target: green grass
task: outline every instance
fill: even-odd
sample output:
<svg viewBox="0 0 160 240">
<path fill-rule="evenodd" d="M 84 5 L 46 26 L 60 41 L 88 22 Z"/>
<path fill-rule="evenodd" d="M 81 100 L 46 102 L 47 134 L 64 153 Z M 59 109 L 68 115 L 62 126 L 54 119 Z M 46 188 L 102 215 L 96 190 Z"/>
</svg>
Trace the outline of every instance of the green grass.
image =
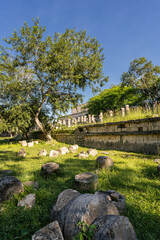
<svg viewBox="0 0 160 240">
<path fill-rule="evenodd" d="M 95 172 L 95 161 L 96 157 L 90 157 L 86 159 L 78 159 L 74 153 L 64 155 L 57 158 L 41 157 L 38 156 L 39 151 L 45 148 L 48 152 L 52 149 L 57 149 L 66 144 L 58 143 L 55 146 L 42 142 L 32 148 L 25 147 L 27 154 L 25 158 L 17 157 L 17 153 L 21 148 L 20 144 L 16 143 L 11 144 L 0 139 L 0 170 L 10 169 L 13 170 L 14 175 L 23 182 L 33 180 L 38 181 L 39 187 L 36 191 L 31 187 L 25 187 L 25 192 L 15 196 L 9 201 L 3 203 L 0 207 L 0 240 L 30 240 L 32 235 L 39 229 L 51 222 L 50 215 L 52 207 L 56 200 L 59 193 L 65 189 L 69 188 L 73 188 L 78 190 L 74 182 L 74 176 L 79 173 L 86 172 Z M 127 209 L 125 215 L 128 216 L 137 234 L 138 240 L 160 240 L 160 177 L 158 177 L 156 172 L 157 164 L 152 160 L 158 157 L 158 156 L 129 153 L 117 151 L 106 151 L 109 152 L 109 156 L 114 160 L 114 166 L 113 170 L 108 172 L 100 171 L 98 172 L 99 180 L 98 190 L 107 190 L 112 189 L 117 191 L 124 195 L 126 199 Z M 42 164 L 52 161 L 58 163 L 60 166 L 60 172 L 57 174 L 47 178 L 42 177 L 40 171 Z M 36 203 L 32 210 L 25 210 L 21 207 L 17 207 L 17 202 L 28 194 L 35 192 L 36 194 Z M 87 150 L 87 148 L 79 148 L 78 152 Z M 99 150 L 99 155 L 102 155 Z"/>
</svg>

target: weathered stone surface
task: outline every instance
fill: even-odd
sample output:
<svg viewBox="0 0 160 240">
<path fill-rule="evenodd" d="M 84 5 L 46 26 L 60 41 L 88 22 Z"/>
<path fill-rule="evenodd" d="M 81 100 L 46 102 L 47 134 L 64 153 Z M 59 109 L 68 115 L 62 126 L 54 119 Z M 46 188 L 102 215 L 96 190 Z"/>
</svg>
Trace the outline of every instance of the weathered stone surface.
<svg viewBox="0 0 160 240">
<path fill-rule="evenodd" d="M 34 146 L 34 142 L 32 141 L 33 142 L 28 142 L 28 147 L 33 147 Z"/>
<path fill-rule="evenodd" d="M 23 185 L 30 187 L 32 187 L 33 186 L 36 190 L 39 186 L 39 185 L 37 181 L 26 181 L 28 182 L 23 182 Z"/>
<path fill-rule="evenodd" d="M 47 155 L 47 151 L 44 149 L 42 149 L 39 153 L 40 156 L 46 156 Z"/>
<path fill-rule="evenodd" d="M 78 150 L 79 146 L 76 144 L 72 145 Z"/>
<path fill-rule="evenodd" d="M 21 145 L 22 147 L 26 147 L 27 146 L 27 142 L 28 141 L 25 140 L 21 141 Z"/>
<path fill-rule="evenodd" d="M 99 156 L 96 160 L 96 168 L 102 168 L 109 169 L 114 165 L 113 161 L 110 157 L 106 156 Z"/>
<path fill-rule="evenodd" d="M 88 154 L 84 152 L 85 153 L 80 153 L 78 154 L 78 158 L 86 158 L 90 156 Z"/>
<path fill-rule="evenodd" d="M 58 151 L 52 150 L 51 149 L 49 156 L 50 157 L 58 157 L 59 153 Z"/>
<path fill-rule="evenodd" d="M 11 176 L 8 176 L 0 178 L 0 202 L 7 200 L 8 200 L 13 196 L 11 195 L 17 194 L 24 191 L 24 189 L 23 185 L 20 181 L 20 180 L 15 177 Z"/>
<path fill-rule="evenodd" d="M 157 173 L 159 177 L 160 174 L 160 163 L 157 167 Z"/>
<path fill-rule="evenodd" d="M 69 207 L 74 199 L 79 196 L 81 195 L 78 191 L 71 189 L 67 189 L 65 190 L 59 194 L 58 198 L 55 205 L 53 207 L 53 211 L 52 209 L 51 216 L 52 220 L 57 220 L 59 223 L 62 230 L 64 226 L 65 217 Z"/>
<path fill-rule="evenodd" d="M 63 154 L 69 153 L 69 152 L 68 148 L 64 146 L 64 147 L 61 148 L 57 150 L 60 154 L 65 155 Z"/>
<path fill-rule="evenodd" d="M 93 240 L 137 240 L 137 238 L 134 230 L 133 227 L 129 221 L 130 220 L 126 217 L 122 216 L 104 215 L 106 216 L 101 216 L 95 219 L 92 224 L 96 225 L 97 228 L 96 229 L 95 234 L 93 238 Z"/>
<path fill-rule="evenodd" d="M 99 152 L 95 149 L 89 149 L 87 152 L 88 154 L 92 156 L 96 156 L 98 153 Z"/>
<path fill-rule="evenodd" d="M 154 159 L 155 160 L 152 160 L 158 164 L 160 164 L 160 159 Z"/>
<path fill-rule="evenodd" d="M 0 173 L 0 177 L 3 177 L 8 176 L 13 174 L 13 171 L 11 170 L 1 170 Z"/>
<path fill-rule="evenodd" d="M 88 173 L 82 173 L 75 176 L 75 181 L 77 185 L 80 190 L 87 190 L 96 189 L 96 188 L 98 184 L 98 176 L 96 174 L 87 172 Z"/>
<path fill-rule="evenodd" d="M 40 143 L 38 141 L 34 141 L 35 145 L 36 144 Z"/>
<path fill-rule="evenodd" d="M 109 155 L 109 152 L 105 151 L 103 151 L 99 152 L 105 155 Z"/>
<path fill-rule="evenodd" d="M 113 203 L 110 203 L 108 199 L 103 195 L 87 194 L 83 194 L 74 199 L 69 207 L 65 217 L 64 232 L 65 240 L 71 240 L 78 233 L 78 229 L 77 224 L 80 221 L 84 221 L 88 224 L 91 224 L 97 217 L 105 215 L 119 215 L 118 211 L 116 207 Z"/>
<path fill-rule="evenodd" d="M 124 213 L 126 209 L 126 206 L 125 197 L 121 194 L 120 193 L 113 190 L 109 190 L 107 191 L 98 191 L 94 194 L 98 195 L 103 194 L 111 201 L 112 201 L 113 205 L 114 203 L 115 205 L 119 211 L 120 213 Z"/>
<path fill-rule="evenodd" d="M 19 206 L 31 209 L 34 205 L 35 203 L 35 194 L 28 194 L 27 196 L 18 202 L 18 206 Z"/>
<path fill-rule="evenodd" d="M 57 172 L 59 169 L 59 165 L 57 163 L 49 162 L 51 163 L 47 163 L 43 165 L 42 165 L 41 169 L 42 173 L 46 175 L 50 175 Z"/>
<path fill-rule="evenodd" d="M 69 151 L 73 153 L 77 152 L 77 149 L 75 145 L 70 145 L 68 149 L 69 149 Z"/>
<path fill-rule="evenodd" d="M 61 230 L 57 221 L 54 221 L 43 228 L 39 230 L 32 236 L 32 240 L 64 240 Z"/>
<path fill-rule="evenodd" d="M 24 156 L 26 156 L 26 152 L 23 148 L 18 152 L 18 156 L 26 157 Z"/>
</svg>

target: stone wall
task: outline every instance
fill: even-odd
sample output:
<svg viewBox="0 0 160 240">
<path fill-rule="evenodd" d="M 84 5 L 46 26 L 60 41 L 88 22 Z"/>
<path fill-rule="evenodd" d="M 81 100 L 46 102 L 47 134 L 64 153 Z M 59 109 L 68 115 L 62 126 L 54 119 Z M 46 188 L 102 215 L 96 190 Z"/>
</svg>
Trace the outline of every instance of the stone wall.
<svg viewBox="0 0 160 240">
<path fill-rule="evenodd" d="M 56 134 L 55 138 L 60 142 L 64 142 L 70 144 L 74 144 L 76 143 L 82 146 L 100 149 L 106 149 L 104 150 L 110 149 L 126 151 L 130 151 L 144 153 L 160 154 L 160 116 L 155 118 L 151 118 L 134 120 L 124 121 L 111 123 L 88 125 L 76 128 L 75 134 Z"/>
</svg>

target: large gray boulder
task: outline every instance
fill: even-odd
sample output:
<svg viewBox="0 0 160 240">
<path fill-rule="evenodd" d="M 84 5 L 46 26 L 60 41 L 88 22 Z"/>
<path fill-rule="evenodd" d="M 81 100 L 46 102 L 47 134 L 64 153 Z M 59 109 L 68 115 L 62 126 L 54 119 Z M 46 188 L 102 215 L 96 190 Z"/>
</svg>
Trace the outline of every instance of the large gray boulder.
<svg viewBox="0 0 160 240">
<path fill-rule="evenodd" d="M 79 229 L 77 225 L 79 221 L 84 221 L 88 224 L 91 224 L 97 217 L 105 215 L 117 215 L 119 214 L 118 210 L 115 205 L 108 200 L 105 195 L 86 194 L 82 194 L 74 199 L 68 208 L 66 212 L 66 216 L 64 219 L 63 235 L 65 236 L 65 240 L 69 240 L 73 239 L 76 234 L 78 233 Z"/>
<path fill-rule="evenodd" d="M 98 195 L 103 194 L 113 203 L 114 203 L 120 213 L 124 213 L 126 209 L 126 206 L 125 197 L 121 194 L 120 193 L 113 190 L 108 190 L 106 191 L 98 191 L 94 194 Z"/>
<path fill-rule="evenodd" d="M 42 173 L 46 175 L 50 175 L 57 172 L 58 170 L 59 172 L 59 164 L 51 162 L 49 163 L 45 163 L 47 164 L 42 165 L 41 169 Z"/>
<path fill-rule="evenodd" d="M 106 156 L 99 156 L 96 160 L 96 168 L 99 168 L 97 169 L 101 168 L 110 169 L 112 167 L 113 167 L 114 164 L 112 159 L 110 157 Z"/>
<path fill-rule="evenodd" d="M 18 194 L 24 191 L 24 187 L 22 183 L 21 184 L 20 180 L 13 176 L 8 176 L 0 178 L 0 202 L 8 200 L 13 196 L 11 195 Z"/>
<path fill-rule="evenodd" d="M 17 206 L 25 207 L 26 208 L 31 209 L 35 204 L 35 194 L 28 194 L 26 197 L 19 201 Z"/>
<path fill-rule="evenodd" d="M 32 236 L 32 240 L 64 240 L 61 230 L 57 221 L 54 221 L 43 228 L 39 230 Z"/>
<path fill-rule="evenodd" d="M 93 190 L 94 188 L 94 191 L 97 187 L 98 183 L 98 176 L 96 174 L 88 172 L 84 173 L 78 174 L 75 176 L 75 181 L 80 191 L 81 190 Z"/>
<path fill-rule="evenodd" d="M 71 189 L 67 189 L 63 191 L 59 194 L 59 195 L 55 205 L 54 205 L 52 210 L 51 215 L 52 220 L 57 220 L 59 223 L 62 230 L 63 230 L 66 214 L 70 205 L 71 205 L 72 201 L 77 197 L 81 195 L 78 191 Z"/>
<path fill-rule="evenodd" d="M 95 219 L 92 224 L 94 224 L 96 227 L 95 236 L 94 234 L 93 240 L 137 240 L 137 238 L 134 230 L 133 227 L 129 221 L 129 219 L 128 218 L 123 216 L 105 215 L 106 216 L 101 216 Z"/>
</svg>

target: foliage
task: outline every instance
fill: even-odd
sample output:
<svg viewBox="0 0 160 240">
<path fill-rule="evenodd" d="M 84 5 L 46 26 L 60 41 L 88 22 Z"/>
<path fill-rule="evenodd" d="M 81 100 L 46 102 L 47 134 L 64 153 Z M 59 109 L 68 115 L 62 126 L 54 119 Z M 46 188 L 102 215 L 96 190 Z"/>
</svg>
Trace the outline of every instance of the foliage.
<svg viewBox="0 0 160 240">
<path fill-rule="evenodd" d="M 80 226 L 80 231 L 74 238 L 74 240 L 91 240 L 93 239 L 96 227 L 94 224 L 88 225 L 90 224 L 85 223 L 84 221 L 80 221 L 77 225 L 79 228 Z"/>
<path fill-rule="evenodd" d="M 32 148 L 24 147 L 27 154 L 25 158 L 19 157 L 18 158 L 17 153 L 21 148 L 20 144 L 17 144 L 13 142 L 12 146 L 8 143 L 0 141 L 0 170 L 12 169 L 14 175 L 23 182 L 33 180 L 38 181 L 39 187 L 35 192 L 34 188 L 25 186 L 25 192 L 16 196 L 12 199 L 0 205 L 0 239 L 7 240 L 19 239 L 20 240 L 30 240 L 32 235 L 38 230 L 50 223 L 50 211 L 57 198 L 59 193 L 67 188 L 76 189 L 78 190 L 74 182 L 75 175 L 84 172 L 94 172 L 95 168 L 95 157 L 90 156 L 85 159 L 78 159 L 75 155 L 75 153 L 69 153 L 65 155 L 61 155 L 55 160 L 60 166 L 60 172 L 54 175 L 44 179 L 41 175 L 40 170 L 43 164 L 50 161 L 49 155 L 42 157 L 38 157 L 39 150 L 46 149 L 48 153 L 52 150 L 56 150 L 65 144 L 59 143 L 55 143 L 55 146 L 42 142 Z M 158 156 L 148 155 L 107 150 L 108 156 L 112 158 L 114 162 L 114 168 L 106 174 L 106 172 L 101 171 L 97 172 L 99 181 L 98 190 L 105 190 L 112 189 L 119 192 L 126 197 L 126 210 L 125 214 L 129 219 L 133 226 L 137 235 L 137 239 L 142 240 L 155 240 L 159 239 L 160 213 L 159 197 L 160 195 L 160 180 L 156 172 L 157 164 L 152 160 L 160 157 Z M 34 192 L 36 195 L 36 202 L 32 210 L 23 210 L 25 209 L 17 206 L 18 201 L 28 194 Z M 79 147 L 78 152 L 89 150 L 85 148 Z M 102 152 L 98 150 L 98 157 Z"/>
<path fill-rule="evenodd" d="M 124 72 L 121 77 L 121 82 L 122 86 L 131 86 L 135 88 L 140 90 L 146 100 L 151 101 L 149 102 L 153 105 L 157 100 L 159 103 L 160 99 L 160 67 L 158 66 L 154 66 L 151 61 L 147 61 L 146 57 L 142 57 L 136 59 L 131 62 L 129 67 L 128 72 Z"/>
<path fill-rule="evenodd" d="M 131 87 L 123 87 L 116 85 L 118 86 L 113 86 L 110 88 L 103 91 L 98 95 L 91 98 L 90 99 L 87 105 L 89 113 L 94 114 L 98 114 L 102 111 L 103 112 L 107 112 L 108 110 L 112 110 L 119 109 L 125 105 L 127 104 L 131 105 L 135 105 L 139 104 L 142 100 L 142 96 L 141 95 L 135 88 Z"/>
<path fill-rule="evenodd" d="M 22 26 L 19 32 L 15 30 L 12 36 L 8 39 L 4 39 L 10 48 L 1 47 L 0 56 L 0 77 L 1 81 L 0 86 L 0 96 L 2 103 L 20 105 L 24 103 L 28 105 L 35 100 L 36 104 L 33 105 L 36 110 L 35 116 L 34 117 L 37 125 L 44 133 L 50 141 L 50 137 L 39 119 L 39 115 L 43 106 L 47 106 L 52 114 L 52 115 L 67 111 L 71 105 L 75 105 L 82 100 L 82 95 L 76 92 L 81 89 L 84 90 L 87 86 L 91 87 L 93 92 L 99 89 L 98 85 L 102 86 L 104 82 L 108 81 L 108 78 L 103 76 L 102 70 L 104 57 L 100 45 L 96 39 L 86 35 L 85 31 L 76 32 L 74 28 L 73 30 L 67 29 L 64 34 L 55 33 L 52 39 L 50 36 L 44 37 L 45 29 L 46 28 L 39 25 L 39 19 L 33 21 L 33 26 L 29 27 L 27 23 Z"/>
</svg>

